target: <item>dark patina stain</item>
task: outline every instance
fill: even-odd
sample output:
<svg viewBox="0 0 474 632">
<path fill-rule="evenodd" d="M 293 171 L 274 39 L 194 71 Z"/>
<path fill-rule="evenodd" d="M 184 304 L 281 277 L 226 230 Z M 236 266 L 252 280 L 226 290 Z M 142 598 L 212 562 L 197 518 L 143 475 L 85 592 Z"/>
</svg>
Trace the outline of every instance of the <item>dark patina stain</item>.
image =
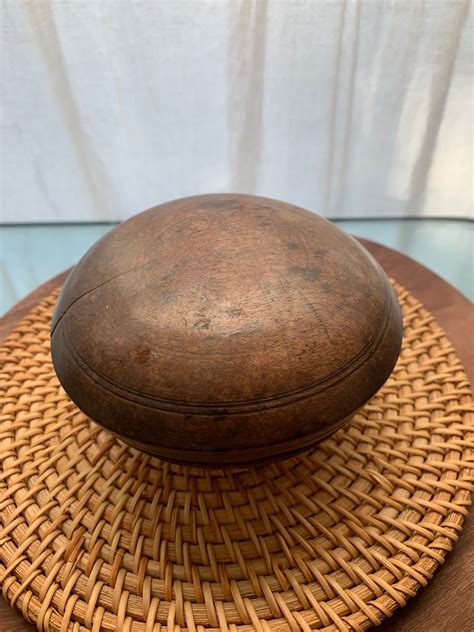
<svg viewBox="0 0 474 632">
<path fill-rule="evenodd" d="M 232 318 L 235 318 L 241 315 L 242 309 L 240 308 L 231 308 L 227 310 L 227 314 Z"/>
<path fill-rule="evenodd" d="M 301 244 L 293 242 L 289 242 L 287 245 L 288 249 L 291 250 L 299 249 L 302 247 Z"/>
<path fill-rule="evenodd" d="M 135 360 L 140 364 L 146 364 L 150 356 L 150 348 L 145 345 L 139 345 L 135 350 Z"/>
<path fill-rule="evenodd" d="M 221 208 L 225 208 L 230 206 L 234 206 L 237 202 L 238 201 L 233 198 L 227 198 L 223 199 L 210 199 L 206 201 L 206 206 L 209 207 L 217 209 Z"/>
<path fill-rule="evenodd" d="M 252 334 L 257 332 L 261 329 L 261 325 L 257 322 L 251 322 L 244 326 L 241 330 L 236 332 L 231 335 L 234 336 L 244 336 Z"/>
<path fill-rule="evenodd" d="M 272 225 L 272 222 L 270 218 L 267 214 L 263 213 L 256 213 L 255 217 L 257 225 L 263 227 L 267 227 Z"/>
<path fill-rule="evenodd" d="M 193 327 L 196 329 L 209 329 L 210 321 L 209 319 L 203 319 L 194 323 Z"/>
<path fill-rule="evenodd" d="M 174 285 L 172 285 L 173 281 L 174 283 L 173 274 L 170 272 L 161 277 L 158 287 L 156 288 L 157 296 L 164 303 L 168 303 L 173 302 L 177 299 L 174 290 Z"/>
<path fill-rule="evenodd" d="M 318 280 L 321 274 L 321 270 L 318 268 L 313 268 L 315 267 L 309 268 L 296 266 L 292 266 L 289 268 L 289 272 L 301 275 L 308 281 L 314 281 Z"/>
<path fill-rule="evenodd" d="M 159 295 L 163 303 L 170 303 L 175 301 L 176 300 L 176 296 L 174 292 L 170 290 L 163 290 Z"/>
<path fill-rule="evenodd" d="M 314 255 L 317 257 L 325 257 L 328 251 L 323 249 L 317 249 L 314 251 Z"/>
</svg>

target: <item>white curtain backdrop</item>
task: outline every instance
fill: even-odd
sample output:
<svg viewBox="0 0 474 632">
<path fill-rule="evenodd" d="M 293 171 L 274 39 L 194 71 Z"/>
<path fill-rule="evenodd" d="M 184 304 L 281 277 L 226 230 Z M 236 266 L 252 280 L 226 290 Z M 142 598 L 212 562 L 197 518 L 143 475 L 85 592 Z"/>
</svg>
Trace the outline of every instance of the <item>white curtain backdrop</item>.
<svg viewBox="0 0 474 632">
<path fill-rule="evenodd" d="M 290 201 L 330 217 L 471 216 L 473 201 L 472 138 L 473 96 L 472 14 L 468 0 L 224 0 L 122 1 L 118 0 L 4 1 L 2 5 L 2 147 L 1 219 L 5 222 L 94 221 L 118 220 L 168 199 L 200 193 L 229 191 L 256 193 Z"/>
</svg>

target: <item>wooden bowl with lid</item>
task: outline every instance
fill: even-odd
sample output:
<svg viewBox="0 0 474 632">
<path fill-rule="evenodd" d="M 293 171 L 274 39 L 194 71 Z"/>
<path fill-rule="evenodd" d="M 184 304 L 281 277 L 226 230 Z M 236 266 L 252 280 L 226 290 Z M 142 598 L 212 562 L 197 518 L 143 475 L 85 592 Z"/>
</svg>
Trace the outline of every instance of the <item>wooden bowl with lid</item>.
<svg viewBox="0 0 474 632">
<path fill-rule="evenodd" d="M 51 347 L 55 370 L 65 390 L 80 409 L 128 443 L 164 459 L 182 463 L 217 466 L 249 464 L 288 456 L 308 448 L 337 430 L 382 386 L 394 367 L 401 347 L 402 323 L 398 301 L 383 270 L 358 242 L 315 213 L 271 199 L 244 195 L 219 194 L 185 198 L 154 207 L 122 223 L 93 246 L 72 271 L 59 296 L 52 322 Z"/>
</svg>

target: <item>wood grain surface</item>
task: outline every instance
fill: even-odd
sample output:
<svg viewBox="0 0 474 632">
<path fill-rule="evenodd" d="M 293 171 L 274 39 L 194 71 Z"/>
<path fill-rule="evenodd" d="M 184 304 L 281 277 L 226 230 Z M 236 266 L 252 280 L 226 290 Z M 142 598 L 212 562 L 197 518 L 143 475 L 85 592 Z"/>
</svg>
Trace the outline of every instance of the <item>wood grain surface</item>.
<svg viewBox="0 0 474 632">
<path fill-rule="evenodd" d="M 403 608 L 397 610 L 394 615 L 378 628 L 383 632 L 471 632 L 474 628 L 473 572 L 474 564 L 474 520 L 472 510 L 465 521 L 461 537 L 444 564 L 425 588 Z M 474 312 L 472 304 L 458 291 L 428 269 L 402 254 L 378 244 L 360 239 L 363 243 L 378 260 L 387 273 L 413 293 L 435 317 L 453 343 L 472 383 L 474 382 L 474 355 L 473 350 Z M 0 340 L 4 339 L 22 317 L 55 287 L 59 286 L 68 274 L 64 272 L 38 288 L 8 312 L 0 321 Z M 4 600 L 0 597 L 0 632 L 33 632 L 36 627 L 24 621 L 20 613 L 11 609 Z"/>
<path fill-rule="evenodd" d="M 56 373 L 66 393 L 84 413 L 131 445 L 170 462 L 199 465 L 249 465 L 290 456 L 311 447 L 343 426 L 383 386 L 398 360 L 403 333 L 402 317 L 396 295 L 380 266 L 343 230 L 312 212 L 281 201 L 245 194 L 210 194 L 174 200 L 149 209 L 116 226 L 82 257 L 58 298 L 52 320 L 51 355 Z"/>
</svg>

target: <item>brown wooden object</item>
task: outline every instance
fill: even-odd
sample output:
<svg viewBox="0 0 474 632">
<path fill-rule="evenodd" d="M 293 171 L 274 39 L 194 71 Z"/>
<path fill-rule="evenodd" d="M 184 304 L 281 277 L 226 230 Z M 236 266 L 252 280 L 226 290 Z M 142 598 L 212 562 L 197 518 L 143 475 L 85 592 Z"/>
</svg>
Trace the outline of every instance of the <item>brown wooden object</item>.
<svg viewBox="0 0 474 632">
<path fill-rule="evenodd" d="M 59 379 L 70 397 L 85 413 L 129 443 L 168 460 L 187 463 L 234 465 L 284 457 L 309 447 L 337 430 L 382 386 L 394 367 L 401 344 L 402 328 L 399 304 L 383 270 L 359 243 L 316 214 L 272 199 L 241 195 L 209 195 L 182 199 L 155 207 L 124 222 L 93 246 L 74 269 L 60 294 L 52 325 L 52 356 Z"/>
</svg>

